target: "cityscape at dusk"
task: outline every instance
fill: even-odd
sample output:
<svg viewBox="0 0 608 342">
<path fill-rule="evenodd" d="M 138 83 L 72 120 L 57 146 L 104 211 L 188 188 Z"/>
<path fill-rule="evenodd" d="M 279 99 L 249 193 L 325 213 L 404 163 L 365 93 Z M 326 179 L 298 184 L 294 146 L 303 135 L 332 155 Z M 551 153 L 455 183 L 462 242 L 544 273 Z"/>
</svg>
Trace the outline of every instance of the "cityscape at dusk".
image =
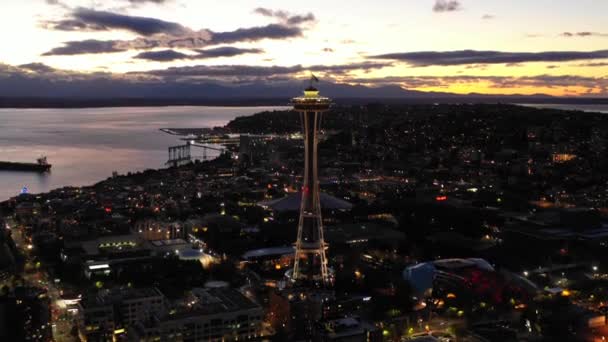
<svg viewBox="0 0 608 342">
<path fill-rule="evenodd" d="M 279 1 L 119 0 L 0 0 L 0 25 L 4 46 L 0 51 L 0 342 L 182 342 L 217 341 L 410 342 L 602 342 L 608 338 L 608 47 L 608 2 L 593 0 L 515 1 L 479 0 Z"/>
</svg>

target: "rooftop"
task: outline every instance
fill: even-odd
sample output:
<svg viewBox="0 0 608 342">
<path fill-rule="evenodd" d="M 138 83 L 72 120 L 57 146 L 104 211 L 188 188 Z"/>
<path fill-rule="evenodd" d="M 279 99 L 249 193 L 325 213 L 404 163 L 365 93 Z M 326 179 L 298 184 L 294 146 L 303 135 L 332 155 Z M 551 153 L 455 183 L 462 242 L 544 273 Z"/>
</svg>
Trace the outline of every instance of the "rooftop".
<svg viewBox="0 0 608 342">
<path fill-rule="evenodd" d="M 265 257 L 274 256 L 279 256 L 293 254 L 296 252 L 293 246 L 285 246 L 283 247 L 275 247 L 265 248 L 253 250 L 248 251 L 242 255 L 242 259 L 248 259 Z"/>
<path fill-rule="evenodd" d="M 326 227 L 325 239 L 330 242 L 343 242 L 351 244 L 361 242 L 365 242 L 369 240 L 394 241 L 405 240 L 405 234 L 402 232 L 374 223 L 366 223 L 356 223 L 339 225 Z"/>
<path fill-rule="evenodd" d="M 110 290 L 104 290 L 99 293 L 100 297 L 105 298 L 116 298 L 120 297 L 122 300 L 137 299 L 143 298 L 163 296 L 163 294 L 156 288 L 152 287 L 140 288 L 136 288 L 123 287 L 119 288 L 115 288 Z"/>
<path fill-rule="evenodd" d="M 261 309 L 258 305 L 250 300 L 238 291 L 234 289 L 226 287 L 217 287 L 213 288 L 194 288 L 183 304 L 176 309 L 176 313 L 165 317 L 166 320 L 176 319 L 190 316 L 209 315 L 240 311 L 242 310 Z"/>
<path fill-rule="evenodd" d="M 376 330 L 374 326 L 366 322 L 362 321 L 356 317 L 346 317 L 344 318 L 338 319 L 326 322 L 323 324 L 323 328 L 326 335 L 327 335 L 333 339 L 342 338 L 346 338 L 350 336 L 355 336 L 364 334 L 368 331 Z"/>
<path fill-rule="evenodd" d="M 167 246 L 172 246 L 179 245 L 188 244 L 185 240 L 181 239 L 169 239 L 167 240 L 160 240 L 150 241 L 151 244 L 156 247 Z"/>
<path fill-rule="evenodd" d="M 300 191 L 281 198 L 268 201 L 259 202 L 258 204 L 264 207 L 268 207 L 275 211 L 299 211 L 301 202 L 302 194 Z M 322 209 L 343 210 L 348 210 L 352 209 L 352 204 L 346 201 L 322 192 L 320 194 L 320 200 Z"/>
</svg>

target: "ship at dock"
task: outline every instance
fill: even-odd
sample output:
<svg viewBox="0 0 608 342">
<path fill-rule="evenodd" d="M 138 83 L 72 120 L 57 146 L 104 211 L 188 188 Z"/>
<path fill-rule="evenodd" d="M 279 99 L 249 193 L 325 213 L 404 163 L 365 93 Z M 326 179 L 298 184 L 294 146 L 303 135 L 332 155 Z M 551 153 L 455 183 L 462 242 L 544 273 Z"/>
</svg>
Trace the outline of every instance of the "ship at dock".
<svg viewBox="0 0 608 342">
<path fill-rule="evenodd" d="M 39 172 L 41 173 L 50 171 L 52 165 L 48 163 L 47 159 L 44 155 L 36 160 L 36 163 L 11 162 L 7 161 L 0 161 L 0 171 L 14 171 L 35 172 Z"/>
</svg>

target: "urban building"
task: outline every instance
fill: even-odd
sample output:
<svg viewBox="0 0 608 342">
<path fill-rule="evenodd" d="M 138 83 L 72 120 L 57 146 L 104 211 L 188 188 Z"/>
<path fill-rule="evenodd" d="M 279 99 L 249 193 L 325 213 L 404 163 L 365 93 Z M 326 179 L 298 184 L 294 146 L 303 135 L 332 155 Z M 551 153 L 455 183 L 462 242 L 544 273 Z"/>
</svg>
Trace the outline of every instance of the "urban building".
<svg viewBox="0 0 608 342">
<path fill-rule="evenodd" d="M 362 320 L 358 317 L 347 317 L 343 318 L 318 322 L 315 333 L 314 341 L 325 342 L 378 342 L 383 341 L 382 331 L 370 323 Z"/>
<path fill-rule="evenodd" d="M 236 290 L 229 288 L 222 287 L 205 289 L 199 288 L 193 289 L 189 295 L 180 303 L 171 308 L 167 314 L 160 315 L 136 325 L 132 337 L 139 341 L 204 341 L 251 340 L 260 338 L 262 333 L 262 325 L 263 309 Z"/>
<path fill-rule="evenodd" d="M 79 304 L 79 323 L 82 335 L 86 336 L 87 340 L 91 340 L 109 338 L 115 334 L 122 334 L 129 331 L 139 322 L 148 321 L 154 317 L 165 313 L 167 304 L 166 299 L 162 293 L 156 288 L 116 288 L 108 290 L 101 290 L 96 295 L 90 296 L 85 296 Z"/>
</svg>

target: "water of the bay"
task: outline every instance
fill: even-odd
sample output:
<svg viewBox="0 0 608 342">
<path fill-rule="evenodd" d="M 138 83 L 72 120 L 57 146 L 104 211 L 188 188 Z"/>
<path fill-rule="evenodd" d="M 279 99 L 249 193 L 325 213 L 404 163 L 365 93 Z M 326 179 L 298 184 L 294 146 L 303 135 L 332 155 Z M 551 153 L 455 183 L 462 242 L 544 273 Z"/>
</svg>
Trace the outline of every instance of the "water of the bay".
<svg viewBox="0 0 608 342">
<path fill-rule="evenodd" d="M 175 107 L 166 107 L 79 108 L 75 109 L 0 109 L 0 161 L 34 162 L 40 155 L 45 155 L 53 166 L 50 173 L 44 174 L 24 172 L 0 171 L 0 201 L 18 195 L 23 187 L 27 187 L 29 193 L 47 192 L 52 189 L 69 185 L 77 186 L 93 184 L 107 178 L 115 171 L 121 174 L 131 171 L 139 171 L 150 168 L 163 168 L 168 157 L 167 148 L 181 143 L 177 137 L 160 131 L 161 128 L 194 128 L 222 126 L 235 117 L 249 115 L 266 110 L 282 109 L 278 107 Z"/>
</svg>

